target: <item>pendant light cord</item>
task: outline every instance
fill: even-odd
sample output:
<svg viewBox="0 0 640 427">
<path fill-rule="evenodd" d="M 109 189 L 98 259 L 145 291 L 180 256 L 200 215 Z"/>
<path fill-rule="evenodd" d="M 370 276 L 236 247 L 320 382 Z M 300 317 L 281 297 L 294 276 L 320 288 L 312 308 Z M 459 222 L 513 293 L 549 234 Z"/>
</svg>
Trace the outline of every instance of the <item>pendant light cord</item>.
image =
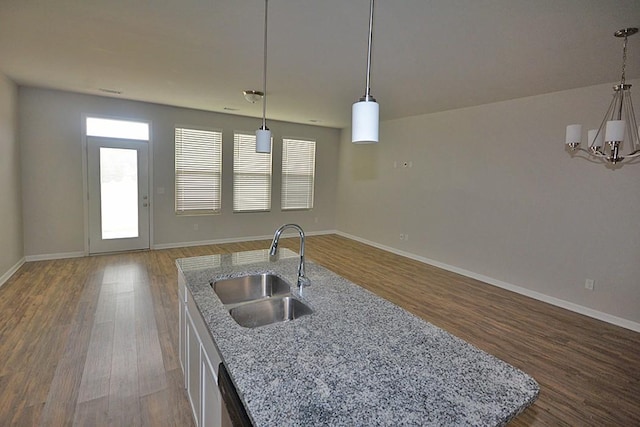
<svg viewBox="0 0 640 427">
<path fill-rule="evenodd" d="M 368 102 L 371 98 L 370 83 L 371 62 L 372 50 L 372 34 L 373 24 L 374 4 L 374 0 L 370 0 L 370 8 L 369 31 L 368 43 L 367 62 L 366 87 L 364 99 Z"/>
<path fill-rule="evenodd" d="M 267 92 L 266 88 L 267 76 L 266 78 L 267 72 L 267 24 L 268 0 L 265 0 L 265 8 L 264 31 L 264 57 L 263 80 L 263 112 L 262 129 L 266 131 L 266 110 Z"/>
</svg>

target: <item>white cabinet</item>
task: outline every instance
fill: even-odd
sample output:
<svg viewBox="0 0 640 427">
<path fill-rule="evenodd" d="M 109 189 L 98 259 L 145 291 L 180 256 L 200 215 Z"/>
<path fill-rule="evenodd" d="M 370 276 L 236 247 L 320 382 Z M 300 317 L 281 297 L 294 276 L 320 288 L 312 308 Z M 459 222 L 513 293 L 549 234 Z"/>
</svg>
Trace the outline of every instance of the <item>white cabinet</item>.
<svg viewBox="0 0 640 427">
<path fill-rule="evenodd" d="M 202 386 L 201 393 L 201 415 L 200 426 L 205 427 L 221 427 L 221 395 L 217 384 L 216 365 L 215 369 L 211 364 L 203 347 L 201 351 L 201 382 Z"/>
<path fill-rule="evenodd" d="M 196 425 L 200 425 L 201 397 L 200 392 L 201 387 L 200 380 L 200 361 L 201 343 L 194 326 L 189 312 L 187 308 L 187 332 L 186 336 L 187 346 L 187 353 L 185 375 L 187 383 L 187 391 L 196 423 Z"/>
<path fill-rule="evenodd" d="M 178 283 L 180 299 L 180 336 L 179 349 L 180 359 L 185 378 L 185 386 L 191 405 L 195 422 L 198 427 L 221 427 L 221 397 L 217 382 L 218 366 L 221 360 L 212 338 L 187 286 L 182 274 L 179 270 L 178 277 Z"/>
<path fill-rule="evenodd" d="M 187 379 L 185 367 L 187 354 L 186 337 L 186 285 L 184 277 L 182 273 L 178 273 L 178 294 L 179 302 L 178 300 L 179 312 L 179 362 L 185 378 L 184 387 L 187 387 Z"/>
</svg>

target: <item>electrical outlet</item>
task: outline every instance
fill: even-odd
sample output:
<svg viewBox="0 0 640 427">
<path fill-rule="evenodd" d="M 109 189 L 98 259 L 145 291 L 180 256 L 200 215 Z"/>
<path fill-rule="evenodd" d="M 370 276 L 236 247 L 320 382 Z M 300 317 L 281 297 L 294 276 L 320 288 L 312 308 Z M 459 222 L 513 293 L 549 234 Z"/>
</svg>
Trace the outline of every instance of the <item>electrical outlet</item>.
<svg viewBox="0 0 640 427">
<path fill-rule="evenodd" d="M 194 230 L 198 230 L 199 229 L 199 225 L 198 224 L 194 224 L 193 227 Z"/>
<path fill-rule="evenodd" d="M 409 239 L 409 234 L 407 234 L 409 233 L 405 234 L 405 241 L 408 241 Z"/>
<path fill-rule="evenodd" d="M 590 290 L 594 290 L 595 280 L 591 279 L 586 279 L 585 282 L 585 289 Z"/>
</svg>

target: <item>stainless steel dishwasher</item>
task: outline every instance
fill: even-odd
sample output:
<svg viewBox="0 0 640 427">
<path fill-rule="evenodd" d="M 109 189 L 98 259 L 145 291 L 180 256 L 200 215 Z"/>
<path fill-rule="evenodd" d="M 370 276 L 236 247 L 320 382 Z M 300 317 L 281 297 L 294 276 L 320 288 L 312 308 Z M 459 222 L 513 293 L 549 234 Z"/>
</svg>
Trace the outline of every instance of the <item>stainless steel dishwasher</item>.
<svg viewBox="0 0 640 427">
<path fill-rule="evenodd" d="M 222 427 L 252 427 L 253 425 L 225 367 L 223 363 L 220 363 L 218 371 L 218 385 L 222 399 L 221 423 Z"/>
</svg>

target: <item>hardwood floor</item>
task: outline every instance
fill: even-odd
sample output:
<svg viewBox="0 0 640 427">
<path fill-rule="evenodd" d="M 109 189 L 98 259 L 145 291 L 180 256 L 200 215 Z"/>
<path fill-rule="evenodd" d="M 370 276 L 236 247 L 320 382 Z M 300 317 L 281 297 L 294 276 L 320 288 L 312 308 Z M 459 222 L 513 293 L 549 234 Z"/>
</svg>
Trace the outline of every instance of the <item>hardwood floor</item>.
<svg viewBox="0 0 640 427">
<path fill-rule="evenodd" d="M 267 248 L 268 241 L 252 242 L 26 263 L 0 290 L 0 425 L 87 426 L 193 426 L 177 354 L 178 330 L 177 279 L 174 262 L 175 258 Z M 527 372 L 539 382 L 542 391 L 536 403 L 512 422 L 514 426 L 579 425 L 640 426 L 640 334 L 620 328 L 334 235 L 307 237 L 307 257 L 455 335 Z M 297 251 L 298 240 L 282 239 L 281 245 Z"/>
</svg>

